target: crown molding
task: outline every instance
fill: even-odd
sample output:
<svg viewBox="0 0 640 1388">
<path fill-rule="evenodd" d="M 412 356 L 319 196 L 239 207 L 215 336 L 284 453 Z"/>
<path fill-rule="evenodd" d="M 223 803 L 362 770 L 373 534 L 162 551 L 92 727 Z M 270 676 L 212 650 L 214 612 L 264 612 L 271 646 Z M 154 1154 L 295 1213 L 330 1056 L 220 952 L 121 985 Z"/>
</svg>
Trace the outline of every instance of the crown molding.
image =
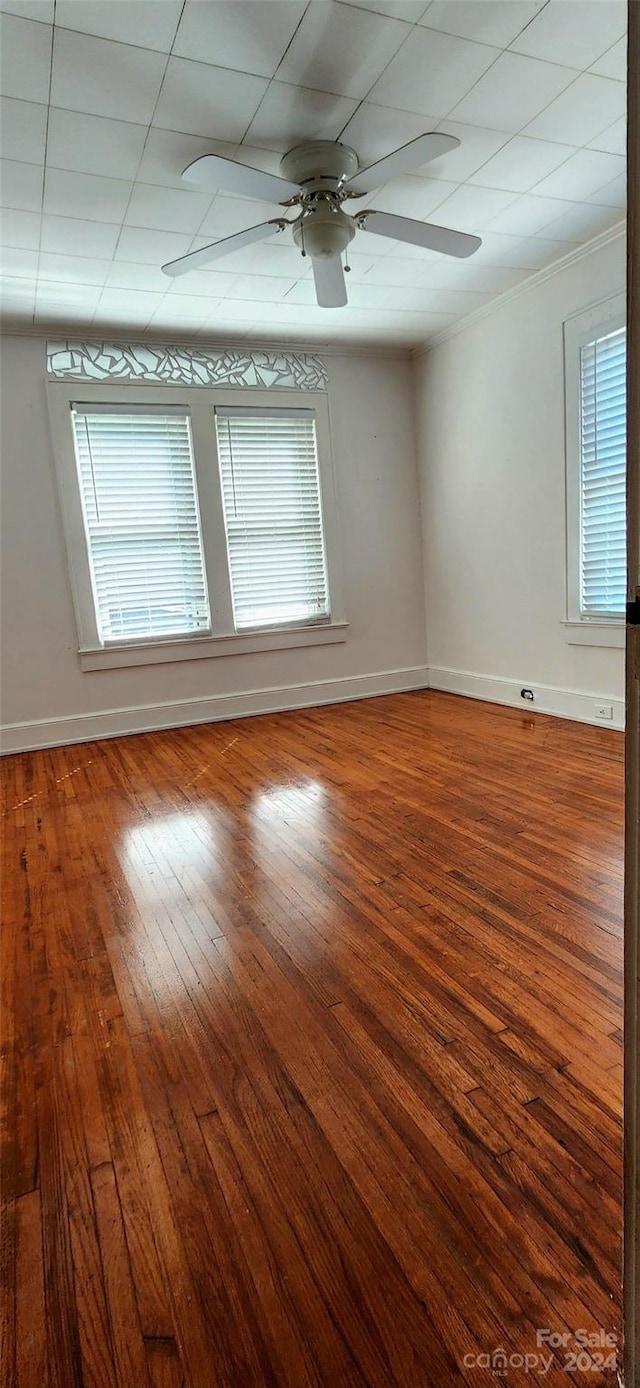
<svg viewBox="0 0 640 1388">
<path fill-rule="evenodd" d="M 559 273 L 625 235 L 626 227 L 626 218 L 591 240 L 576 247 L 572 251 L 533 274 L 519 284 L 492 299 L 491 301 L 445 328 L 416 348 L 411 349 L 409 354 L 412 360 L 418 360 L 437 347 L 521 296 L 536 288 Z"/>
</svg>

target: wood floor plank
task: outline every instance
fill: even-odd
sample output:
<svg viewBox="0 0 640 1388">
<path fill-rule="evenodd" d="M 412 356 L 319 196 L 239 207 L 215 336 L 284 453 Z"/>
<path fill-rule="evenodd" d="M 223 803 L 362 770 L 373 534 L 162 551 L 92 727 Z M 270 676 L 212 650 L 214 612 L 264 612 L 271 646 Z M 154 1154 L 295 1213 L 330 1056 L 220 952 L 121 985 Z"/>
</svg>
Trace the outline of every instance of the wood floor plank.
<svg viewBox="0 0 640 1388">
<path fill-rule="evenodd" d="M 91 1171 L 91 1182 L 100 1245 L 115 1371 L 114 1380 L 116 1384 L 135 1384 L 137 1388 L 150 1388 L 147 1357 L 143 1340 L 116 1183 L 112 1164 L 107 1161 Z"/>
<path fill-rule="evenodd" d="M 48 1382 L 47 1328 L 46 1324 L 43 1267 L 43 1249 L 40 1194 L 35 1190 L 16 1200 L 16 1299 L 15 1374 L 16 1388 L 39 1388 Z M 12 1382 L 10 1373 L 3 1381 Z"/>
<path fill-rule="evenodd" d="M 6 928 L 0 935 L 3 1098 L 2 1388 L 19 1388 L 490 1388 L 496 1378 L 485 1358 L 500 1347 L 513 1357 L 509 1388 L 532 1388 L 522 1357 L 535 1352 L 539 1326 L 572 1337 L 582 1327 L 620 1336 L 622 944 L 622 735 L 427 691 L 13 756 L 1 765 Z M 568 1380 L 561 1346 L 543 1379 L 555 1388 Z M 593 1380 L 614 1388 L 610 1368 Z"/>
</svg>

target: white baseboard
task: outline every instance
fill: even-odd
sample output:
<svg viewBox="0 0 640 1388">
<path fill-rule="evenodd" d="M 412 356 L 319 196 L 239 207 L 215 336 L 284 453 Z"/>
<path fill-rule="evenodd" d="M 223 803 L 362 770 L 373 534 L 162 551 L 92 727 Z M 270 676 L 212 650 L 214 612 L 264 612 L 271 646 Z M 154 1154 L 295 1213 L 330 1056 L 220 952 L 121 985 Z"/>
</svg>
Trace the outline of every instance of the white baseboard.
<svg viewBox="0 0 640 1388">
<path fill-rule="evenodd" d="M 348 701 L 428 687 L 428 669 L 421 666 L 374 673 L 369 675 L 277 687 L 246 693 L 109 710 L 89 714 L 5 725 L 0 733 L 1 753 L 6 754 L 85 742 L 144 732 Z"/>
<path fill-rule="evenodd" d="M 623 730 L 625 710 L 624 699 L 610 695 L 596 694 L 525 682 L 430 666 L 428 683 L 430 688 L 458 694 L 481 700 L 519 708 L 526 712 L 539 712 L 605 727 Z M 598 705 L 612 706 L 613 719 L 597 718 L 595 711 Z M 523 700 L 520 691 L 523 686 L 531 689 L 534 695 L 533 702 Z"/>
<path fill-rule="evenodd" d="M 387 671 L 344 679 L 335 679 L 207 698 L 122 708 L 75 716 L 10 724 L 0 729 L 0 746 L 3 755 L 145 732 L 301 708 L 325 705 L 417 689 L 431 688 L 486 701 L 618 729 L 624 729 L 624 700 L 612 696 L 587 693 L 531 683 L 535 702 L 522 701 L 520 694 L 521 682 L 436 667 L 420 666 Z M 597 719 L 594 711 L 599 702 L 613 706 L 613 720 Z"/>
</svg>

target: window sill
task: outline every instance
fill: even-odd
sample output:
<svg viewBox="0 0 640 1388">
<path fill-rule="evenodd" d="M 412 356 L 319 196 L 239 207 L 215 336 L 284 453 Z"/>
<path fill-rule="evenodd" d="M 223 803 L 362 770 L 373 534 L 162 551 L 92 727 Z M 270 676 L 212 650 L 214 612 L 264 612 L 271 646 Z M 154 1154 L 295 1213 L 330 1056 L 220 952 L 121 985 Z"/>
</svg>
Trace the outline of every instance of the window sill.
<svg viewBox="0 0 640 1388">
<path fill-rule="evenodd" d="M 622 618 L 618 620 L 607 621 L 589 620 L 565 620 L 562 624 L 565 629 L 565 639 L 568 644 L 575 645 L 624 649 L 625 643 L 625 624 Z"/>
<path fill-rule="evenodd" d="M 171 641 L 153 641 L 135 644 L 81 649 L 78 655 L 83 672 L 210 658 L 339 643 L 347 640 L 348 622 L 337 621 L 323 625 L 219 636 L 210 636 Z"/>
</svg>

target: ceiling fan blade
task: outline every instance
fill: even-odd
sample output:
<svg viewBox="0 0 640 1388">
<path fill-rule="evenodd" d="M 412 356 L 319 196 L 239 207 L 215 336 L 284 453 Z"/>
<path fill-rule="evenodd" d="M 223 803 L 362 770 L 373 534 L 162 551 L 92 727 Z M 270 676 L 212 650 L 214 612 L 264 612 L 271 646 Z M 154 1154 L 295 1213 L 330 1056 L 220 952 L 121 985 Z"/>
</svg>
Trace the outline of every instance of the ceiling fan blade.
<svg viewBox="0 0 640 1388">
<path fill-rule="evenodd" d="M 183 182 L 195 188 L 200 188 L 208 191 L 221 189 L 265 201 L 281 203 L 299 195 L 299 186 L 277 176 L 215 154 L 199 157 L 185 169 L 182 175 Z"/>
<path fill-rule="evenodd" d="M 368 191 L 372 188 L 376 188 L 446 153 L 460 144 L 458 138 L 442 133 L 435 132 L 425 134 L 411 141 L 375 163 L 360 171 L 349 180 L 346 186 L 352 191 Z"/>
<path fill-rule="evenodd" d="M 170 277 L 183 275 L 243 247 L 273 235 L 284 228 L 287 223 L 278 219 L 257 225 L 201 248 L 162 266 L 162 272 Z"/>
<path fill-rule="evenodd" d="M 363 227 L 369 232 L 412 244 L 431 250 L 460 258 L 465 258 L 473 254 L 482 244 L 481 238 L 455 230 L 380 211 L 374 211 L 364 214 Z"/>
<path fill-rule="evenodd" d="M 312 262 L 317 301 L 320 307 L 335 307 L 344 306 L 348 303 L 345 280 L 340 255 L 329 257 L 322 257 L 314 258 Z"/>
</svg>

